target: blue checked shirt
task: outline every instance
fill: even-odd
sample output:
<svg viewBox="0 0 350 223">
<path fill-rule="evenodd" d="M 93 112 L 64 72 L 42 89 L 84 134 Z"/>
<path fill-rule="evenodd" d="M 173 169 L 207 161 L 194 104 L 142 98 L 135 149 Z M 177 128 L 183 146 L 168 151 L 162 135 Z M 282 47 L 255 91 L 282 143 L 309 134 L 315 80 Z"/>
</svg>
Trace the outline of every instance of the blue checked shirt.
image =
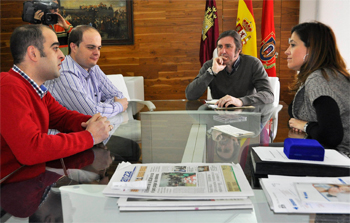
<svg viewBox="0 0 350 223">
<path fill-rule="evenodd" d="M 124 98 L 122 92 L 117 89 L 106 76 L 97 64 L 91 68 L 88 72 L 77 63 L 68 55 L 62 63 L 60 72 L 61 76 L 58 78 L 45 82 L 46 86 L 55 99 L 63 106 L 70 110 L 74 110 L 87 115 L 93 115 L 99 112 L 102 116 L 110 117 L 114 116 L 123 111 L 123 106 L 118 102 L 114 102 L 114 96 L 120 98 Z"/>
<path fill-rule="evenodd" d="M 18 67 L 15 65 L 13 65 L 12 69 L 22 76 L 22 77 L 28 81 L 40 97 L 42 99 L 45 95 L 47 91 L 47 88 L 43 85 L 39 86 L 27 75 Z"/>
</svg>

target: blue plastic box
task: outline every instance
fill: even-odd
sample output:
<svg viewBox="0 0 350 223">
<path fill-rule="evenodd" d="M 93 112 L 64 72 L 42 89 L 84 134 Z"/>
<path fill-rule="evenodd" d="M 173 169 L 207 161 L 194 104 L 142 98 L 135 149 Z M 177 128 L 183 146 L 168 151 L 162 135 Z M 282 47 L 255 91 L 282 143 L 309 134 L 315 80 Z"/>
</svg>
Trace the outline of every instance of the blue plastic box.
<svg viewBox="0 0 350 223">
<path fill-rule="evenodd" d="M 284 142 L 284 152 L 289 159 L 307 160 L 318 161 L 323 161 L 325 152 L 324 148 L 317 140 L 309 139 L 302 139 L 286 138 Z"/>
</svg>

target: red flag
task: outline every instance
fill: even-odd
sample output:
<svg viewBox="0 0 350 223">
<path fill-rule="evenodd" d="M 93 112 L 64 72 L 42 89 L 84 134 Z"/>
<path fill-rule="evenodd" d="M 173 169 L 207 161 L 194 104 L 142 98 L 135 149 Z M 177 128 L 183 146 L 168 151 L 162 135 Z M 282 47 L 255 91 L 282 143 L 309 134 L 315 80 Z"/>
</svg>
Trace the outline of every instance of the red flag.
<svg viewBox="0 0 350 223">
<path fill-rule="evenodd" d="M 265 69 L 270 77 L 276 77 L 276 43 L 275 38 L 274 15 L 274 11 L 273 0 L 264 0 L 263 3 L 262 21 L 261 30 L 262 41 L 260 47 L 260 60 L 261 60 L 263 64 Z"/>
<path fill-rule="evenodd" d="M 219 29 L 218 22 L 217 9 L 215 0 L 206 0 L 206 3 L 205 12 L 202 31 L 200 49 L 200 61 L 202 66 L 206 61 L 211 59 L 213 54 L 213 52 L 216 47 L 216 41 L 219 35 Z"/>
</svg>

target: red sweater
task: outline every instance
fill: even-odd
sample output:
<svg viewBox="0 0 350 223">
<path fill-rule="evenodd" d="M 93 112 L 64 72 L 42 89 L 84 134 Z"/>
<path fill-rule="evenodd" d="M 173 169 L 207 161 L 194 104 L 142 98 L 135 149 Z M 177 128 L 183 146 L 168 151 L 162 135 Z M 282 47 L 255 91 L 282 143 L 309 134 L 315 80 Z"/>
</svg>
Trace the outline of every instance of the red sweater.
<svg viewBox="0 0 350 223">
<path fill-rule="evenodd" d="M 11 69 L 9 72 L 3 72 L 0 74 L 1 106 L 1 126 L 0 130 L 1 142 L 1 169 L 1 179 L 22 165 L 27 165 L 4 182 L 8 183 L 20 181 L 36 177 L 45 171 L 46 162 L 69 156 L 93 147 L 93 139 L 90 133 L 81 127 L 81 123 L 87 121 L 91 116 L 81 114 L 75 111 L 68 110 L 62 106 L 53 98 L 49 92 L 41 99 L 29 82 L 19 75 L 18 73 Z M 54 135 L 47 135 L 48 128 L 57 129 L 61 132 L 66 132 L 70 134 L 61 133 Z"/>
</svg>

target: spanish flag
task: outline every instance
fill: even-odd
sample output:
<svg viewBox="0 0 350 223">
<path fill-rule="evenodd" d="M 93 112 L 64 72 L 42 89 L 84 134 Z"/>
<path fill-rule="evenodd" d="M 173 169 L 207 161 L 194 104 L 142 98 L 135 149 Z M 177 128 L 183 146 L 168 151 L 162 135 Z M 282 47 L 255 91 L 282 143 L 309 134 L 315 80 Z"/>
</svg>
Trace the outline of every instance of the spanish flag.
<svg viewBox="0 0 350 223">
<path fill-rule="evenodd" d="M 201 67 L 206 61 L 211 59 L 213 55 L 213 51 L 215 50 L 216 46 L 216 40 L 218 39 L 219 33 L 219 29 L 217 13 L 217 9 L 215 0 L 206 0 L 206 5 L 203 23 L 201 39 L 200 50 L 200 57 Z"/>
<path fill-rule="evenodd" d="M 252 0 L 239 0 L 236 27 L 236 31 L 240 34 L 242 43 L 242 53 L 256 57 L 257 57 L 257 49 L 256 30 L 256 26 L 254 18 L 253 11 Z"/>
<path fill-rule="evenodd" d="M 276 43 L 275 38 L 274 15 L 274 9 L 273 0 L 264 0 L 263 3 L 262 22 L 261 29 L 261 33 L 262 39 L 260 47 L 260 59 L 266 71 L 270 77 L 276 77 Z"/>
</svg>

